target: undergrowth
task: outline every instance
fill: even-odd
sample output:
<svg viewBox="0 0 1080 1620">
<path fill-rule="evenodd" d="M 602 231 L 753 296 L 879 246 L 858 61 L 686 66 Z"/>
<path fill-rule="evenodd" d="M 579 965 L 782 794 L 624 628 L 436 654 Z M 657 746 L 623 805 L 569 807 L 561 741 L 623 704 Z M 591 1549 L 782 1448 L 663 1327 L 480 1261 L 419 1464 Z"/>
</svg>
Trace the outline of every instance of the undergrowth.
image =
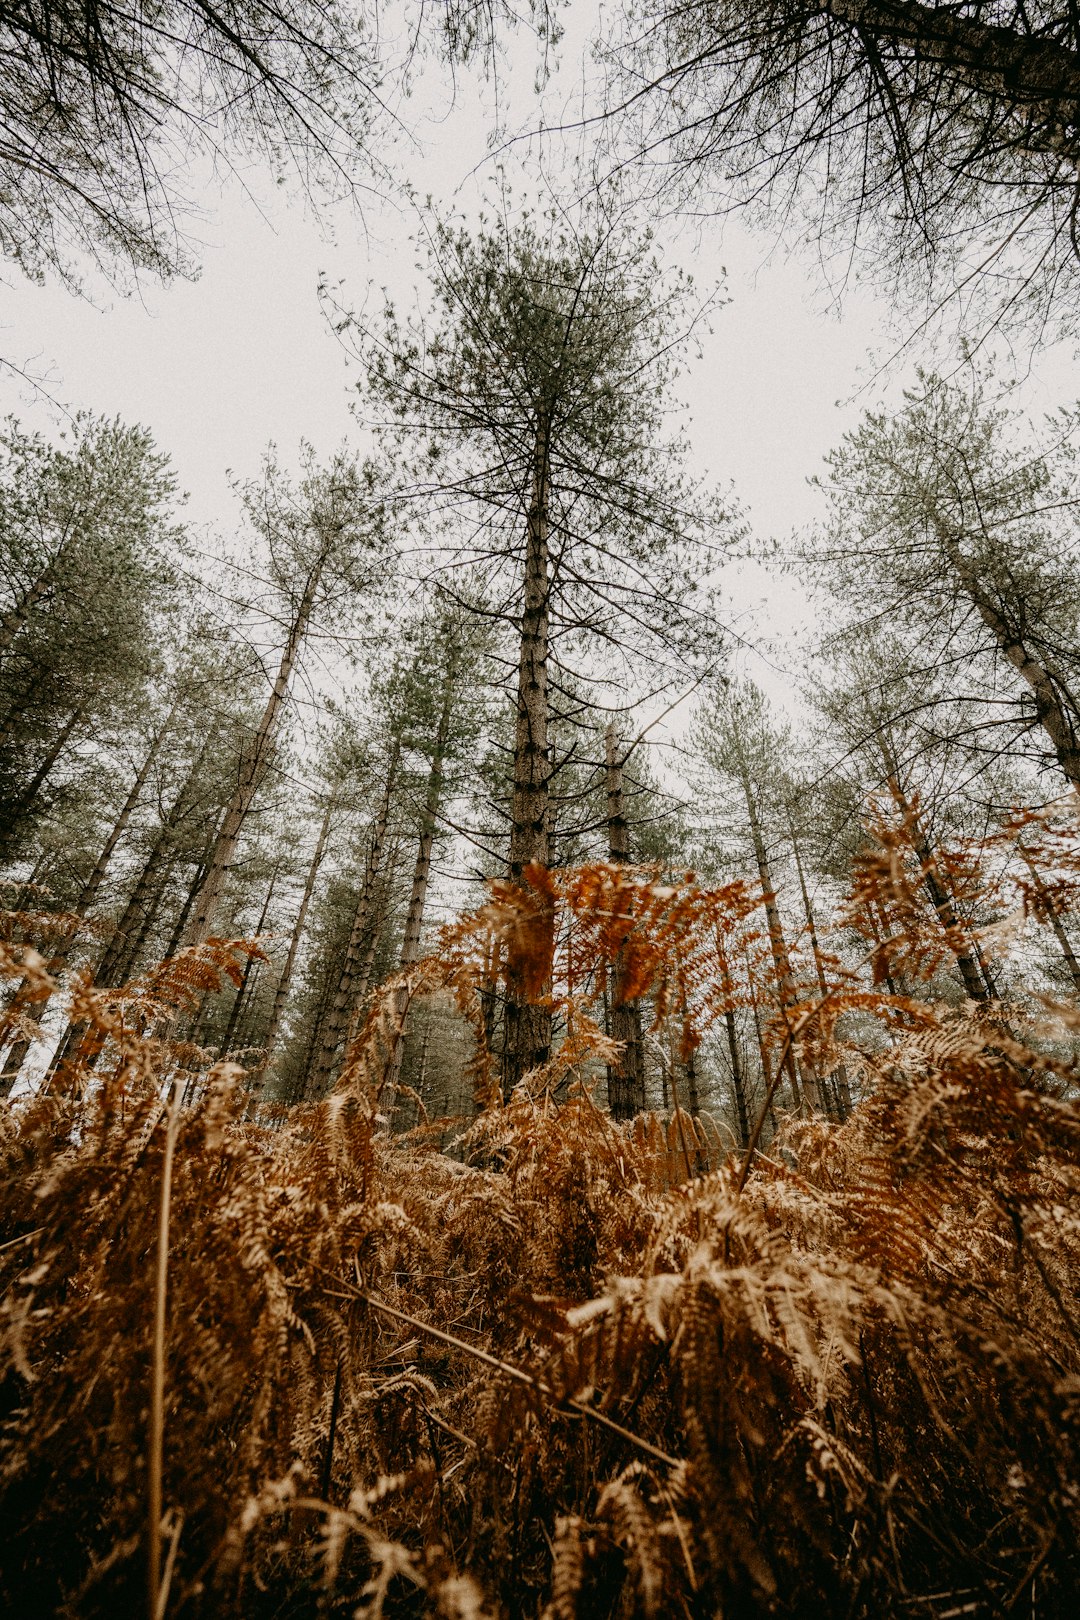
<svg viewBox="0 0 1080 1620">
<path fill-rule="evenodd" d="M 764 1151 L 709 1156 L 692 1120 L 680 1119 L 686 1171 L 657 1178 L 658 1124 L 616 1125 L 597 1103 L 582 1056 L 607 1051 L 588 999 L 597 995 L 566 918 L 588 920 L 594 966 L 627 946 L 612 890 L 632 879 L 609 868 L 533 878 L 530 894 L 498 891 L 486 909 L 447 934 L 441 952 L 380 995 L 334 1094 L 277 1122 L 258 1116 L 237 1067 L 199 1068 L 169 1040 L 169 1012 L 236 967 L 246 948 L 211 941 L 122 992 L 79 990 L 75 1013 L 103 1048 L 0 1117 L 1 1517 L 4 1527 L 0 1599 L 10 1615 L 298 1616 L 594 1617 L 1067 1615 L 1080 1588 L 1077 1422 L 1080 1399 L 1080 1128 L 1067 1041 L 1048 1037 L 1079 1022 L 1071 1004 L 1043 1008 L 1043 1025 L 1002 1005 L 952 1007 L 855 985 L 805 1006 L 793 1034 L 821 1069 L 841 1054 L 862 1099 L 844 1125 L 791 1116 Z M 478 1113 L 447 1157 L 428 1125 L 391 1137 L 382 1092 L 409 994 L 448 994 L 476 1024 Z M 694 1038 L 694 1018 L 717 1015 L 708 998 L 709 951 L 754 908 L 746 889 L 661 888 L 638 873 L 632 927 L 652 939 L 636 970 Z M 483 1045 L 482 986 L 525 951 L 576 1042 L 504 1102 Z M 168 1244 L 161 1395 L 160 1562 L 148 1572 L 158 1259 Z M 9 943 L 2 964 L 25 998 L 49 980 L 40 956 Z M 844 1011 L 860 1017 L 858 1043 L 836 1033 Z"/>
</svg>

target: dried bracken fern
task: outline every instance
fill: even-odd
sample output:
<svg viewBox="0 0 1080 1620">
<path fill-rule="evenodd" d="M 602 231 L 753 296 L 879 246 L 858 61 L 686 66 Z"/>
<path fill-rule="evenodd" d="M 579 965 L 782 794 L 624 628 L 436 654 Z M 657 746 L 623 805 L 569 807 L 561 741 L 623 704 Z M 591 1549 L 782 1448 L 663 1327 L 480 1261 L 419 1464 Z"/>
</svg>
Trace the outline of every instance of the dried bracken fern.
<svg viewBox="0 0 1080 1620">
<path fill-rule="evenodd" d="M 333 1095 L 272 1125 L 254 1120 L 236 1067 L 202 1069 L 177 1111 L 168 1232 L 159 1580 L 166 1614 L 520 1617 L 591 1620 L 668 1615 L 1066 1615 L 1080 1586 L 1080 1306 L 1080 1134 L 1069 1045 L 1023 1009 L 890 994 L 832 959 L 833 984 L 777 1021 L 771 1039 L 858 1075 L 861 1100 L 845 1125 L 792 1115 L 766 1152 L 723 1154 L 703 1126 L 683 1115 L 616 1124 L 593 1095 L 610 1048 L 596 1004 L 612 962 L 689 1046 L 753 988 L 734 968 L 760 958 L 755 889 L 658 883 L 651 872 L 604 864 L 502 887 L 375 999 Z M 197 1054 L 170 1039 L 170 1009 L 231 975 L 246 948 L 213 942 L 118 993 L 76 987 L 73 1011 L 88 1035 L 66 1074 L 2 1115 L 0 1205 L 0 1508 L 6 1528 L 0 1591 L 7 1613 L 98 1616 L 144 1612 L 154 1286 L 171 1084 L 196 1077 Z M 387 1132 L 385 1086 L 411 998 L 446 997 L 475 1030 L 473 1073 L 480 1110 L 444 1155 L 425 1126 L 398 1138 Z M 872 918 L 909 908 L 916 937 L 886 960 L 912 976 L 952 944 L 918 889 L 920 870 L 897 818 L 862 871 L 849 918 L 879 952 Z M 503 1100 L 486 1038 L 484 997 L 497 974 L 550 996 L 567 1034 L 550 1061 Z M 14 986 L 48 990 L 46 959 L 12 943 L 0 963 Z M 1055 1030 L 1079 1023 L 1074 1004 L 1058 1002 Z"/>
</svg>

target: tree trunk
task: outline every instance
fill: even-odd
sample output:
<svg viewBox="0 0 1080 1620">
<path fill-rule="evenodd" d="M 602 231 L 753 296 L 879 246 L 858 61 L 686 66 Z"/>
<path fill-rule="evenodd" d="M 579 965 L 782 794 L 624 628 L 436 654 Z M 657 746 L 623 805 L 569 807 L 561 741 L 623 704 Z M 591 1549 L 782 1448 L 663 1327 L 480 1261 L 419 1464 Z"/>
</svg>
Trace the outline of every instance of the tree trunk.
<svg viewBox="0 0 1080 1620">
<path fill-rule="evenodd" d="M 1034 889 L 1039 901 L 1041 912 L 1054 932 L 1075 988 L 1080 994 L 1080 966 L 1054 900 L 1045 887 L 1029 852 L 1018 839 L 1018 850 L 1030 872 Z"/>
<path fill-rule="evenodd" d="M 790 1013 L 798 998 L 788 955 L 754 794 L 748 773 L 744 767 L 741 778 L 765 906 L 768 931 L 777 984 L 777 998 L 785 1028 L 790 1036 L 791 1024 Z M 782 1062 L 791 1090 L 793 1105 L 798 1110 L 803 1106 L 792 1042 L 787 1038 Z"/>
<path fill-rule="evenodd" d="M 24 791 L 5 815 L 8 834 L 17 827 L 20 820 L 31 809 L 76 726 L 82 717 L 82 707 L 77 707 L 71 714 Z"/>
<path fill-rule="evenodd" d="M 253 1078 L 253 1084 L 260 1085 L 273 1058 L 273 1050 L 282 1021 L 290 990 L 296 959 L 317 877 L 321 866 L 329 836 L 331 820 L 336 804 L 336 793 L 332 792 L 328 797 L 313 855 L 308 869 L 301 901 L 293 927 L 288 948 L 276 988 L 269 1026 L 263 1044 L 266 1053 Z"/>
<path fill-rule="evenodd" d="M 443 683 L 442 700 L 427 783 L 412 883 L 398 968 L 404 972 L 418 960 L 437 820 L 442 801 L 445 757 L 449 744 L 454 692 L 458 662 L 458 646 L 451 642 Z M 386 1112 L 392 1120 L 397 1087 L 404 1053 L 405 1023 L 408 1012 L 407 992 L 402 989 L 396 994 L 395 1009 L 398 1026 L 384 1084 L 387 1094 Z"/>
<path fill-rule="evenodd" d="M 111 988 L 123 983 L 148 933 L 163 897 L 177 828 L 189 801 L 189 797 L 214 739 L 214 733 L 209 731 L 192 767 L 157 830 L 149 853 L 125 907 L 93 975 L 92 983 L 95 988 Z M 85 1043 L 86 1025 L 69 1024 L 50 1064 L 47 1079 L 49 1085 L 64 1065 L 85 1063 L 92 1066 L 105 1040 L 97 1035 Z"/>
<path fill-rule="evenodd" d="M 249 955 L 246 962 L 219 1048 L 218 1055 L 219 1060 L 224 1060 L 228 1052 L 240 1018 L 256 960 L 255 955 Z M 261 936 L 265 925 L 281 868 L 276 866 L 272 873 L 266 896 L 256 929 L 256 937 Z"/>
<path fill-rule="evenodd" d="M 912 846 L 921 864 L 925 888 L 940 922 L 954 941 L 951 947 L 968 999 L 985 1003 L 989 996 L 974 955 L 958 944 L 964 933 L 960 925 L 953 900 L 941 876 L 935 855 L 921 821 L 903 790 L 894 756 L 886 743 L 881 741 L 890 775 L 890 788 L 911 829 Z"/>
<path fill-rule="evenodd" d="M 382 796 L 370 836 L 368 855 L 345 956 L 333 997 L 327 1010 L 315 1062 L 304 1086 L 304 1098 L 324 1096 L 330 1089 L 339 1065 L 339 1051 L 348 1028 L 361 961 L 361 954 L 372 918 L 389 819 L 392 794 L 396 781 L 400 757 L 400 741 L 395 739 Z"/>
<path fill-rule="evenodd" d="M 973 562 L 963 554 L 958 539 L 943 519 L 935 516 L 934 520 L 939 538 L 967 596 L 994 637 L 1000 650 L 1032 692 L 1037 717 L 1052 745 L 1059 765 L 1070 784 L 1080 790 L 1080 745 L 1073 720 L 1061 699 L 1055 677 L 1028 649 L 1021 634 L 1013 626 L 983 586 Z"/>
<path fill-rule="evenodd" d="M 548 708 L 549 599 L 550 591 L 548 540 L 549 507 L 548 424 L 541 416 L 534 445 L 532 488 L 527 521 L 523 611 L 520 644 L 515 737 L 510 856 L 510 880 L 521 884 L 525 869 L 533 862 L 546 867 L 550 862 Z M 508 975 L 504 1022 L 503 1093 L 507 1098 L 526 1073 L 547 1061 L 551 1048 L 552 1022 L 550 1009 L 530 1003 L 517 974 L 511 971 Z"/>
<path fill-rule="evenodd" d="M 802 863 L 799 843 L 790 807 L 786 807 L 791 841 L 819 989 L 823 1000 L 828 996 L 829 991 L 814 913 Z M 823 1100 L 829 1113 L 829 1080 L 834 1082 L 833 1099 L 837 1118 L 842 1122 L 849 1116 L 851 1108 L 850 1090 L 844 1065 L 839 1064 L 834 1075 L 820 1077 L 819 1082 Z"/>
<path fill-rule="evenodd" d="M 72 909 L 72 914 L 80 919 L 85 917 L 96 899 L 113 853 L 129 822 L 131 816 L 175 712 L 175 706 L 153 740 L 123 805 L 103 846 L 93 870 Z M 36 1037 L 23 1036 L 14 1042 L 7 1055 L 0 1081 L 0 1097 L 8 1096 Z M 48 963 L 48 972 L 55 977 L 60 973 L 72 949 L 79 929 L 73 928 L 55 949 Z M 35 1004 L 33 1022 L 40 1027 L 50 997 Z M 12 1006 L 18 1002 L 18 990 Z"/>
<path fill-rule="evenodd" d="M 1080 57 L 1066 45 L 1040 34 L 1025 34 L 960 13 L 957 8 L 911 0 L 818 0 L 819 9 L 858 34 L 910 50 L 921 58 L 939 63 L 962 85 L 1005 106 L 1032 112 L 1040 122 L 1056 128 L 1080 101 Z"/>
<path fill-rule="evenodd" d="M 615 1120 L 629 1120 L 645 1109 L 644 1047 L 640 1003 L 638 999 L 626 1000 L 622 994 L 625 975 L 625 954 L 620 951 L 613 965 L 612 1003 L 610 1017 L 610 1035 L 622 1044 L 622 1052 L 616 1064 L 607 1066 L 607 1085 L 609 1109 Z M 621 761 L 617 757 L 615 728 L 612 722 L 605 733 L 609 858 L 614 863 L 625 864 L 630 860 L 629 833 L 625 812 Z"/>
<path fill-rule="evenodd" d="M 238 841 L 253 800 L 267 770 L 277 727 L 297 658 L 307 627 L 325 560 L 325 552 L 313 567 L 291 625 L 272 689 L 257 729 L 241 756 L 235 788 L 226 808 L 207 870 L 184 935 L 184 946 L 202 943 L 211 933 L 225 883 L 234 860 Z"/>
<path fill-rule="evenodd" d="M 721 986 L 724 998 L 724 1016 L 732 1078 L 732 1087 L 736 1108 L 740 1145 L 744 1150 L 749 1144 L 750 1133 L 745 1080 L 739 1051 L 734 1006 L 734 988 L 726 953 L 718 940 L 718 956 L 721 973 Z"/>
</svg>

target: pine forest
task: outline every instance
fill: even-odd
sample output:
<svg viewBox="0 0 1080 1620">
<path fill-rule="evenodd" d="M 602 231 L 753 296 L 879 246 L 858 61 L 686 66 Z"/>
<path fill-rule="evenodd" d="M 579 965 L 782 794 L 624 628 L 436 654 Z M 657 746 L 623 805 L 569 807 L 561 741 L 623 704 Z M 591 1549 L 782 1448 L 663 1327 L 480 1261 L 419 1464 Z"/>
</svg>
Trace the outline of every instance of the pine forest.
<svg viewBox="0 0 1080 1620">
<path fill-rule="evenodd" d="M 0 7 L 0 1605 L 11 1620 L 960 1620 L 1063 1620 L 1080 1612 L 1080 385 L 1080 10 L 1062 0 L 483 0 L 11 0 Z"/>
</svg>

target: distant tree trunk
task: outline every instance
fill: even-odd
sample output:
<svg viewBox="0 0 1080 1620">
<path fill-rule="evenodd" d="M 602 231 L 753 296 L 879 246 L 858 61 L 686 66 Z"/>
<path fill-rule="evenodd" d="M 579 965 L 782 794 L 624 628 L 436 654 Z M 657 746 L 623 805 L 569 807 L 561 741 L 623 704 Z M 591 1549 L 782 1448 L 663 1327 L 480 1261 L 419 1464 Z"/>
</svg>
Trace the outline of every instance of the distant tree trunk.
<svg viewBox="0 0 1080 1620">
<path fill-rule="evenodd" d="M 196 759 L 158 828 L 149 852 L 124 909 L 93 975 L 92 983 L 95 988 L 111 988 L 123 983 L 148 933 L 163 896 L 178 827 L 188 805 L 190 796 L 214 739 L 212 731 L 205 738 Z M 93 1065 L 105 1039 L 97 1034 L 87 1042 L 85 1025 L 69 1024 L 50 1064 L 46 1083 L 50 1085 L 63 1067 L 71 1063 Z"/>
<path fill-rule="evenodd" d="M 819 989 L 823 999 L 828 996 L 829 991 L 815 918 L 803 867 L 798 839 L 790 807 L 786 807 L 790 836 Z M 833 1076 L 819 1077 L 819 1088 L 828 1113 L 830 1078 L 835 1080 L 834 1102 L 836 1115 L 842 1121 L 846 1119 L 851 1109 L 850 1092 L 844 1065 L 839 1064 Z"/>
<path fill-rule="evenodd" d="M 527 867 L 534 862 L 546 867 L 550 862 L 548 708 L 549 602 L 550 590 L 548 538 L 549 510 L 548 424 L 542 416 L 537 428 L 533 457 L 532 487 L 527 522 L 523 612 L 519 656 L 510 849 L 510 878 L 520 884 Z M 504 1021 L 503 1094 L 507 1098 L 526 1073 L 547 1061 L 552 1044 L 551 1009 L 530 1004 L 519 976 L 508 972 Z"/>
<path fill-rule="evenodd" d="M 336 804 L 336 793 L 331 793 L 327 799 L 322 821 L 311 861 L 309 865 L 300 904 L 291 934 L 288 948 L 275 991 L 270 1021 L 263 1043 L 265 1055 L 253 1078 L 254 1085 L 261 1083 L 273 1058 L 273 1050 L 281 1025 L 291 986 L 297 955 L 317 877 L 323 860 L 329 836 L 331 821 Z"/>
<path fill-rule="evenodd" d="M 348 1027 L 367 932 L 372 922 L 378 879 L 380 875 L 393 791 L 396 783 L 400 757 L 400 740 L 395 740 L 383 792 L 370 835 L 368 854 L 347 948 L 334 993 L 327 1009 L 313 1066 L 304 1086 L 304 1097 L 321 1097 L 329 1091 L 339 1064 L 339 1052 Z"/>
<path fill-rule="evenodd" d="M 753 789 L 748 773 L 743 769 L 741 778 L 765 906 L 768 931 L 777 984 L 777 997 L 784 1025 L 789 1034 L 791 1029 L 791 1011 L 798 999 L 785 941 Z M 801 1109 L 802 1099 L 792 1042 L 788 1039 L 785 1043 L 783 1065 L 789 1081 L 794 1108 Z"/>
<path fill-rule="evenodd" d="M 441 705 L 426 788 L 416 857 L 398 969 L 404 971 L 418 960 L 436 827 L 443 794 L 445 756 L 449 743 L 458 660 L 457 643 L 451 643 L 444 675 Z M 396 1093 L 404 1051 L 405 1026 L 408 1010 L 407 993 L 400 989 L 394 1003 L 399 1027 L 386 1073 L 387 1113 L 392 1118 Z"/>
<path fill-rule="evenodd" d="M 400 844 L 396 841 L 391 847 L 385 862 L 375 901 L 371 909 L 366 945 L 359 964 L 351 992 L 352 1003 L 343 1050 L 347 1052 L 359 1034 L 366 1011 L 368 993 L 371 986 L 376 952 L 388 918 L 394 878 L 400 856 Z"/>
<path fill-rule="evenodd" d="M 126 828 L 175 712 L 175 707 L 154 738 L 122 807 L 99 854 L 95 866 L 72 909 L 72 915 L 80 919 L 85 918 L 96 899 L 112 856 Z M 8 1096 L 36 1037 L 23 1036 L 13 1043 L 7 1055 L 0 1081 L 0 1097 Z M 55 977 L 62 969 L 72 949 L 78 930 L 74 927 L 55 948 L 48 964 L 48 971 Z M 50 997 L 43 1002 L 34 1003 L 34 1024 L 40 1026 Z M 17 990 L 12 1006 L 17 1005 L 19 994 Z"/>
<path fill-rule="evenodd" d="M 1039 902 L 1040 913 L 1049 924 L 1055 935 L 1075 989 L 1080 993 L 1080 966 L 1064 926 L 1055 901 L 1044 885 L 1029 851 L 1018 839 L 1018 850 L 1031 875 L 1033 887 Z"/>
<path fill-rule="evenodd" d="M 994 637 L 1001 652 L 1032 691 L 1037 718 L 1052 744 L 1059 765 L 1072 787 L 1080 789 L 1080 742 L 1077 737 L 1073 706 L 1062 701 L 1059 679 L 1029 650 L 1019 629 L 1014 626 L 988 590 L 974 561 L 964 555 L 958 538 L 944 518 L 935 513 L 934 522 L 939 538 L 965 593 Z"/>
<path fill-rule="evenodd" d="M 750 1132 L 745 1081 L 738 1044 L 734 1005 L 734 986 L 726 953 L 718 940 L 718 955 L 721 972 L 721 986 L 724 998 L 724 1016 L 732 1078 L 732 1087 L 736 1108 L 740 1145 L 744 1150 L 749 1144 Z"/>
<path fill-rule="evenodd" d="M 610 1033 L 612 1038 L 622 1043 L 622 1052 L 617 1063 L 607 1067 L 608 1108 L 616 1120 L 629 1120 L 645 1109 L 644 1047 L 640 1003 L 637 999 L 626 1000 L 623 994 L 625 978 L 625 956 L 621 950 L 613 964 Z M 626 818 L 621 763 L 617 757 L 615 728 L 613 723 L 608 726 L 605 740 L 609 859 L 621 865 L 630 860 L 629 830 Z"/>
<path fill-rule="evenodd" d="M 22 820 L 34 806 L 44 785 L 82 717 L 82 707 L 76 707 L 71 713 L 55 740 L 48 750 L 33 777 L 22 793 L 9 807 L 5 807 L 3 819 L 5 836 L 10 837 Z"/>
<path fill-rule="evenodd" d="M 226 879 L 234 860 L 238 841 L 252 803 L 268 767 L 277 727 L 299 651 L 307 628 L 325 561 L 325 551 L 312 567 L 299 605 L 293 618 L 272 689 L 257 729 L 241 756 L 235 787 L 225 811 L 208 867 L 186 928 L 183 943 L 188 946 L 200 943 L 210 936 Z"/>
<path fill-rule="evenodd" d="M 247 959 L 220 1044 L 218 1054 L 219 1060 L 223 1060 L 228 1054 L 245 1001 L 256 960 L 255 955 L 249 955 Z M 256 937 L 261 936 L 265 925 L 281 868 L 276 866 L 271 875 L 269 886 L 256 928 Z"/>
<path fill-rule="evenodd" d="M 898 805 L 908 822 L 911 832 L 912 846 L 921 864 L 924 885 L 936 914 L 953 941 L 952 950 L 967 996 L 971 1001 L 984 1002 L 990 998 L 974 955 L 958 943 L 965 936 L 952 898 L 942 878 L 936 856 L 920 818 L 905 793 L 891 749 L 883 742 L 887 766 L 890 772 L 890 787 Z"/>
<path fill-rule="evenodd" d="M 4 657 L 27 622 L 32 610 L 52 585 L 58 565 L 77 531 L 73 525 L 68 527 L 56 551 L 20 599 L 9 607 L 0 618 L 0 660 Z"/>
<path fill-rule="evenodd" d="M 747 954 L 747 970 L 750 1001 L 762 1072 L 763 1098 L 768 1098 L 772 1083 L 772 1078 L 767 1050 L 761 1023 L 758 1001 L 753 985 L 753 976 L 750 960 Z M 768 1115 L 773 1135 L 777 1130 L 777 1120 L 771 1101 L 768 1105 Z M 743 1146 L 749 1146 L 749 1128 L 746 1141 Z"/>
</svg>

